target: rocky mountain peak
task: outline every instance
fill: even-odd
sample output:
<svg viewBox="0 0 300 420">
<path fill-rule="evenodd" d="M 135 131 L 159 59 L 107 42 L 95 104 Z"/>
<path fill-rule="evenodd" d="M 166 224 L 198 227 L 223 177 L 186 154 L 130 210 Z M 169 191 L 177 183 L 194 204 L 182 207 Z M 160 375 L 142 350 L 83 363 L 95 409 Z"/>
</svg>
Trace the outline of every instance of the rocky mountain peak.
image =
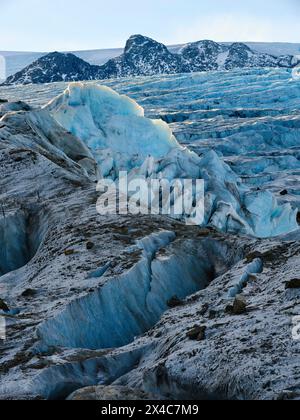
<svg viewBox="0 0 300 420">
<path fill-rule="evenodd" d="M 124 53 L 127 54 L 135 52 L 137 53 L 140 51 L 144 51 L 147 47 L 147 49 L 152 48 L 159 49 L 163 51 L 169 52 L 169 51 L 166 46 L 148 37 L 141 35 L 133 35 L 127 40 L 125 48 Z"/>
<path fill-rule="evenodd" d="M 46 55 L 33 63 L 20 72 L 6 79 L 5 85 L 20 84 L 38 84 L 65 81 L 78 81 L 117 78 L 121 77 L 144 76 L 198 72 L 215 70 L 227 70 L 254 67 L 258 68 L 271 67 L 280 67 L 293 68 L 300 62 L 292 56 L 284 56 L 278 57 L 253 51 L 245 44 L 236 42 L 229 46 L 209 40 L 204 40 L 187 44 L 180 49 L 178 53 L 172 53 L 165 45 L 145 36 L 138 34 L 130 37 L 126 43 L 124 53 L 101 66 L 92 65 L 84 61 L 73 54 L 54 52 Z"/>
</svg>

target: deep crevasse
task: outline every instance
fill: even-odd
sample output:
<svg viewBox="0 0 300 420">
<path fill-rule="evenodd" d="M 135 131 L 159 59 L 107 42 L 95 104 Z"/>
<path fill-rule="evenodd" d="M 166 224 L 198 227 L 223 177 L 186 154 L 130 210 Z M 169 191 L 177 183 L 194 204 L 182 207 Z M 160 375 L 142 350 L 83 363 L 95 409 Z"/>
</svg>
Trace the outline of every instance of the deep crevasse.
<svg viewBox="0 0 300 420">
<path fill-rule="evenodd" d="M 214 278 L 228 270 L 241 256 L 225 244 L 213 239 L 197 240 L 187 240 L 177 243 L 174 232 L 162 231 L 140 240 L 137 244 L 142 253 L 141 260 L 128 271 L 121 275 L 107 279 L 103 286 L 93 293 L 71 302 L 66 309 L 55 317 L 43 323 L 38 330 L 41 342 L 49 346 L 58 346 L 76 348 L 100 349 L 125 346 L 155 325 L 159 320 L 161 316 L 168 308 L 167 302 L 173 297 L 184 298 L 206 287 Z M 159 254 L 161 249 L 166 249 L 167 253 Z"/>
</svg>

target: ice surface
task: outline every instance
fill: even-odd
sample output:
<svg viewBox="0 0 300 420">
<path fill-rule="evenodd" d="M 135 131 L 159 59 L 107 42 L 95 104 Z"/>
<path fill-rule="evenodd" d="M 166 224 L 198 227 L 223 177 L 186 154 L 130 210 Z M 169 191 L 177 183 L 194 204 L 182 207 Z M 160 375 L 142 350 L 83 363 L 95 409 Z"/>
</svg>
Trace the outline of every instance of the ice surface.
<svg viewBox="0 0 300 420">
<path fill-rule="evenodd" d="M 191 294 L 206 287 L 212 279 L 222 273 L 238 259 L 238 253 L 234 252 L 228 247 L 213 240 L 195 241 L 187 240 L 180 244 L 173 243 L 176 238 L 174 232 L 162 231 L 157 234 L 150 235 L 137 243 L 136 247 L 142 250 L 142 258 L 132 269 L 108 282 L 101 288 L 91 295 L 75 300 L 57 317 L 42 324 L 39 330 L 39 336 L 43 344 L 77 348 L 100 349 L 124 346 L 149 329 L 158 322 L 161 316 L 168 308 L 168 301 L 175 296 L 182 299 Z M 166 248 L 164 255 L 160 256 L 159 251 Z"/>
<path fill-rule="evenodd" d="M 34 256 L 40 246 L 48 226 L 46 219 L 42 215 L 19 211 L 7 214 L 2 209 L 0 220 L 0 276 L 16 270 L 27 264 Z"/>
<path fill-rule="evenodd" d="M 123 385 L 152 392 L 166 399 L 278 399 L 299 397 L 299 342 L 291 339 L 291 313 L 299 313 L 298 290 L 285 290 L 285 283 L 299 276 L 299 230 L 275 239 L 259 240 L 186 226 L 167 217 L 100 216 L 95 213 L 95 173 L 89 175 L 81 169 L 82 159 L 93 163 L 94 151 L 54 121 L 47 109 L 15 112 L 11 109 L 0 121 L 0 196 L 6 220 L 1 222 L 1 243 L 8 252 L 1 253 L 1 262 L 6 264 L 9 254 L 18 263 L 10 266 L 5 272 L 26 264 L 23 268 L 4 274 L 0 280 L 0 295 L 16 315 L 7 319 L 7 342 L 0 342 L 1 356 L 0 399 L 39 398 L 64 398 L 80 387 L 98 384 Z M 205 178 L 207 192 L 206 223 L 227 231 L 266 233 L 289 229 L 288 215 L 295 215 L 288 208 L 277 205 L 274 196 L 282 203 L 291 203 L 295 212 L 300 208 L 299 137 L 299 86 L 285 70 L 250 71 L 132 79 L 110 82 L 110 87 L 142 104 L 147 118 L 160 118 L 169 123 L 178 141 L 189 149 L 175 148 L 160 159 L 148 157 L 146 163 L 131 171 L 155 177 L 160 169 L 167 176 L 188 174 Z M 65 90 L 65 83 L 44 86 L 17 88 L 0 88 L 0 99 L 29 100 L 31 105 L 42 105 Z M 249 311 L 245 316 L 230 316 L 224 309 L 234 301 L 228 292 L 235 286 L 233 296 L 243 288 Z M 176 293 L 181 298 L 205 285 L 205 289 L 183 301 L 181 306 L 169 310 L 166 300 Z M 96 348 L 127 343 L 150 326 L 149 331 L 126 347 L 103 351 L 81 350 L 78 346 Z M 205 340 L 198 342 L 188 339 L 187 334 L 195 325 L 206 326 Z M 24 206 L 30 210 L 42 207 L 46 212 L 45 220 L 39 222 L 35 211 L 30 224 L 25 222 Z M 28 264 L 22 252 L 25 242 L 35 245 L 30 255 L 35 255 Z M 260 259 L 248 264 L 255 255 L 262 256 L 263 272 Z M 51 348 L 54 343 L 66 345 L 71 348 Z M 92 241 L 95 246 L 88 250 L 87 241 Z M 37 343 L 37 330 L 43 341 Z M 42 238 L 42 246 L 34 253 Z M 215 244 L 208 250 L 209 240 Z"/>
<path fill-rule="evenodd" d="M 93 152 L 96 159 L 100 164 L 105 160 L 103 164 L 103 176 L 109 175 L 114 165 L 107 165 L 109 160 L 116 166 L 117 171 L 131 169 L 142 164 L 149 155 L 159 159 L 169 153 L 172 149 L 180 147 L 167 124 L 159 120 L 151 120 L 144 117 L 144 110 L 128 97 L 122 96 L 108 88 L 91 84 L 74 83 L 59 97 L 51 102 L 46 108 L 63 127 L 86 143 Z M 107 148 L 111 154 L 112 161 L 107 153 Z"/>
<path fill-rule="evenodd" d="M 223 231 L 253 235 L 259 237 L 274 236 L 297 230 L 296 213 L 289 204 L 280 206 L 274 196 L 268 191 L 251 191 L 231 168 L 223 162 L 216 152 L 206 150 L 203 157 L 181 146 L 166 123 L 144 117 L 144 110 L 132 99 L 118 94 L 109 88 L 89 83 L 74 83 L 69 85 L 65 92 L 50 102 L 44 109 L 50 112 L 60 125 L 84 142 L 92 152 L 103 176 L 117 178 L 120 171 L 127 170 L 130 177 L 161 178 L 172 180 L 177 178 L 204 179 L 206 185 L 205 224 L 214 226 Z"/>
<path fill-rule="evenodd" d="M 295 214 L 300 206 L 300 161 L 299 138 L 300 123 L 299 104 L 300 82 L 293 79 L 291 70 L 248 70 L 239 71 L 203 73 L 184 75 L 117 80 L 104 82 L 121 94 L 125 94 L 143 106 L 146 117 L 166 120 L 180 145 L 186 145 L 188 149 L 174 147 L 161 158 L 151 158 L 138 148 L 145 142 L 145 132 L 138 138 L 127 126 L 125 135 L 118 103 L 118 96 L 114 94 L 116 115 L 109 117 L 109 123 L 97 117 L 103 126 L 97 127 L 93 119 L 86 132 L 96 134 L 84 142 L 100 141 L 108 147 L 100 148 L 94 143 L 92 152 L 105 176 L 116 177 L 120 168 L 134 168 L 135 174 L 156 177 L 158 172 L 171 180 L 175 176 L 196 178 L 205 176 L 205 171 L 200 171 L 199 161 L 213 150 L 218 156 L 214 163 L 219 160 L 230 179 L 234 176 L 237 187 L 228 189 L 228 180 L 222 182 L 209 175 L 211 179 L 207 199 L 206 222 L 226 231 L 245 232 L 258 236 L 275 235 L 297 228 Z M 40 105 L 59 95 L 62 106 L 68 108 L 68 126 L 80 132 L 80 124 L 75 122 L 76 109 L 81 110 L 90 122 L 96 109 L 89 106 L 68 107 L 68 99 L 60 93 L 69 85 L 61 83 L 37 87 L 0 88 L 1 98 L 25 99 L 31 103 Z M 136 123 L 141 131 L 150 126 L 153 135 L 153 122 L 136 116 L 137 108 L 143 112 L 138 105 L 128 105 L 126 98 L 121 98 L 134 113 L 126 118 Z M 131 147 L 124 150 L 118 134 L 120 129 Z M 256 216 L 251 200 L 264 204 L 258 206 L 260 214 Z M 149 154 L 153 155 L 154 149 L 148 137 L 147 143 Z M 202 164 L 210 169 L 211 165 L 207 157 Z M 172 133 L 161 135 L 168 142 Z M 109 137 L 104 136 L 102 129 L 110 130 Z M 287 206 L 281 207 L 277 204 L 291 204 L 293 211 Z M 65 124 L 67 119 L 60 115 Z M 162 154 L 156 148 L 156 155 Z M 250 215 L 245 203 L 251 210 Z M 131 156 L 133 151 L 139 154 Z M 216 171 L 221 169 L 218 163 Z M 90 160 L 84 164 L 91 165 Z M 111 146 L 112 139 L 115 151 Z"/>
<path fill-rule="evenodd" d="M 246 287 L 251 276 L 252 275 L 254 275 L 259 274 L 263 272 L 263 266 L 264 268 L 263 262 L 260 258 L 256 258 L 254 261 L 247 265 L 247 266 L 243 273 L 239 282 L 235 286 L 230 289 L 229 293 L 229 297 L 232 298 L 236 297 L 237 295 L 242 293 L 243 289 Z"/>
</svg>

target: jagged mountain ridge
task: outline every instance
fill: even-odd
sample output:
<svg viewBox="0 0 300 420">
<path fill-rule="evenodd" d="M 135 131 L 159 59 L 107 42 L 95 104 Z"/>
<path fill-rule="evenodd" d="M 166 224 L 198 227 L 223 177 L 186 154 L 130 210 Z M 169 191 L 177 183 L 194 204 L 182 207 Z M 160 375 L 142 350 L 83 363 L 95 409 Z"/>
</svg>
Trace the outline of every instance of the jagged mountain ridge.
<svg viewBox="0 0 300 420">
<path fill-rule="evenodd" d="M 119 77 L 138 76 L 147 75 L 181 73 L 185 72 L 180 55 L 171 53 L 166 46 L 142 35 L 134 35 L 127 41 L 124 52 L 121 56 L 110 60 L 101 67 L 103 74 L 103 78 Z"/>
<path fill-rule="evenodd" d="M 10 77 L 6 80 L 5 84 L 9 85 L 14 84 L 34 84 L 49 83 L 63 81 L 94 80 L 94 75 L 97 75 L 98 66 L 93 66 L 74 55 L 69 53 L 65 53 L 53 52 L 42 57 L 31 64 L 21 71 Z"/>
<path fill-rule="evenodd" d="M 75 81 L 105 79 L 138 76 L 148 76 L 160 74 L 171 74 L 218 70 L 230 70 L 238 68 L 265 67 L 281 67 L 292 68 L 300 62 L 296 57 L 289 55 L 277 57 L 269 54 L 254 52 L 244 43 L 235 43 L 229 46 L 207 40 L 186 44 L 176 53 L 171 52 L 165 45 L 143 35 L 134 35 L 127 41 L 123 55 L 112 59 L 102 66 L 92 65 L 72 54 L 58 53 L 51 53 L 39 59 L 21 71 L 10 77 L 5 81 L 4 85 L 34 84 L 49 83 L 61 81 Z"/>
</svg>

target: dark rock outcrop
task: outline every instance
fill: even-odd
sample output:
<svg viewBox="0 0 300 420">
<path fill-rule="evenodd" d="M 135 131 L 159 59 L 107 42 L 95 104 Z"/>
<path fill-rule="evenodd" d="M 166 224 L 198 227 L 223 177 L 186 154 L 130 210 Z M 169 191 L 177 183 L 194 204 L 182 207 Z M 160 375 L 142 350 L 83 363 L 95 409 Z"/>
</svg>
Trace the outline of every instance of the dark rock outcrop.
<svg viewBox="0 0 300 420">
<path fill-rule="evenodd" d="M 4 85 L 11 85 L 38 84 L 65 81 L 75 81 L 105 79 L 138 76 L 149 76 L 163 74 L 174 74 L 216 70 L 229 70 L 239 68 L 262 67 L 281 67 L 292 68 L 300 62 L 292 56 L 282 56 L 278 57 L 253 51 L 246 45 L 242 43 L 235 43 L 229 46 L 206 40 L 187 44 L 176 53 L 172 53 L 165 45 L 143 35 L 133 35 L 126 43 L 124 53 L 120 56 L 110 60 L 102 66 L 91 65 L 74 55 L 55 52 L 42 57 L 21 71 L 10 77 L 5 81 Z"/>
</svg>

